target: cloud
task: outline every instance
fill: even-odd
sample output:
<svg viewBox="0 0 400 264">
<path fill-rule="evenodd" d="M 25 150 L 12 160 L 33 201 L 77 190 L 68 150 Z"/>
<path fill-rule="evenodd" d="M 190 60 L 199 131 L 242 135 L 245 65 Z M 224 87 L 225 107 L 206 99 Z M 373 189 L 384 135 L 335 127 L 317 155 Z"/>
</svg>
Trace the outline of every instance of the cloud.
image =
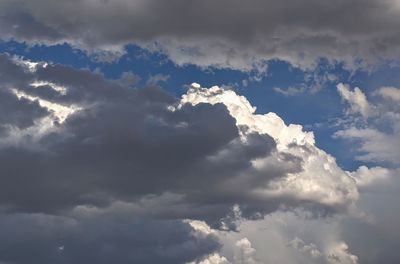
<svg viewBox="0 0 400 264">
<path fill-rule="evenodd" d="M 316 245 L 312 243 L 310 244 L 305 244 L 304 241 L 297 237 L 290 241 L 287 245 L 295 249 L 301 253 L 306 255 L 310 258 L 317 263 L 327 263 L 332 264 L 336 263 L 351 264 L 355 264 L 359 263 L 358 261 L 358 257 L 352 254 L 348 250 L 348 245 L 343 241 L 333 243 L 330 248 L 326 255 L 320 252 Z"/>
<path fill-rule="evenodd" d="M 183 0 L 165 2 L 161 0 L 137 0 L 133 1 L 121 0 L 96 1 L 78 0 L 71 2 L 57 2 L 46 0 L 33 1 L 21 0 L 7 0 L 1 2 L 0 29 L 2 39 L 13 39 L 31 44 L 53 44 L 66 42 L 74 46 L 98 54 L 99 59 L 112 60 L 124 53 L 123 46 L 131 42 L 151 50 L 163 51 L 178 65 L 190 63 L 204 67 L 214 66 L 249 71 L 255 69 L 265 72 L 265 61 L 279 59 L 303 68 L 313 68 L 318 58 L 326 58 L 332 62 L 344 61 L 347 67 L 376 64 L 381 60 L 398 59 L 400 38 L 397 29 L 400 23 L 399 16 L 400 8 L 395 0 L 376 1 L 372 0 L 365 1 L 359 0 L 347 1 L 343 0 L 327 3 L 316 0 L 310 0 L 300 3 L 294 0 L 277 1 L 267 0 L 253 0 L 250 4 L 239 0 L 229 1 L 196 0 L 189 3 Z"/>
<path fill-rule="evenodd" d="M 350 104 L 350 108 L 347 113 L 350 119 L 345 126 L 334 134 L 334 137 L 355 141 L 359 144 L 354 148 L 359 152 L 358 159 L 363 161 L 382 162 L 387 162 L 398 165 L 400 154 L 400 128 L 399 124 L 400 118 L 400 109 L 397 104 L 393 104 L 391 100 L 378 100 L 373 104 L 368 101 L 366 96 L 357 86 L 352 92 L 348 86 L 341 84 L 337 86 L 339 94 Z M 394 96 L 396 90 L 382 88 L 371 94 L 378 95 L 387 99 L 389 95 Z M 360 114 L 364 117 L 363 122 L 358 122 L 352 114 Z"/>
<path fill-rule="evenodd" d="M 116 209 L 108 212 L 98 212 L 90 207 L 86 210 L 81 208 L 79 213 L 75 212 L 68 215 L 27 214 L 29 213 L 5 214 L 0 214 L 0 230 L 2 234 L 0 241 L 0 261 L 6 263 L 13 263 L 17 264 L 30 263 L 34 264 L 45 263 L 114 263 L 122 264 L 129 263 L 183 263 L 195 260 L 209 254 L 218 249 L 220 245 L 217 237 L 211 234 L 207 235 L 200 234 L 187 223 L 177 220 L 157 220 L 138 217 L 134 214 Z"/>
<path fill-rule="evenodd" d="M 356 158 L 365 164 L 355 171 L 347 173 L 356 181 L 360 193 L 359 206 L 366 214 L 367 222 L 359 222 L 352 219 L 346 219 L 341 225 L 346 243 L 359 258 L 359 263 L 397 263 L 400 257 L 397 251 L 397 243 L 400 233 L 397 224 L 400 218 L 397 210 L 392 210 L 398 202 L 398 192 L 400 188 L 399 176 L 400 140 L 400 109 L 396 101 L 396 87 L 378 87 L 369 94 L 368 101 L 364 94 L 365 100 L 374 110 L 374 114 L 360 122 L 355 113 L 350 113 L 344 119 L 340 129 L 333 136 L 356 143 L 349 149 L 356 152 Z M 370 168 L 364 165 L 373 164 Z"/>
<path fill-rule="evenodd" d="M 398 150 L 400 146 L 398 134 L 391 134 L 379 131 L 379 130 L 371 128 L 360 129 L 356 128 L 347 128 L 349 129 L 342 130 L 335 132 L 334 136 L 340 138 L 359 141 L 360 143 L 358 150 L 361 154 L 357 156 L 358 159 L 363 161 L 382 162 L 388 161 L 396 164 L 399 160 L 400 154 Z"/>
<path fill-rule="evenodd" d="M 230 264 L 230 263 L 225 257 L 221 256 L 217 253 L 215 253 L 196 263 L 197 264 Z M 191 262 L 190 264 L 192 264 Z"/>
<path fill-rule="evenodd" d="M 400 100 L 400 90 L 399 88 L 391 87 L 382 87 L 378 89 L 377 93 L 381 96 L 386 99 L 392 100 L 395 102 L 399 102 Z"/>
<path fill-rule="evenodd" d="M 367 119 L 372 113 L 373 115 L 373 108 L 369 103 L 364 93 L 357 87 L 354 88 L 354 91 L 351 91 L 349 87 L 341 83 L 337 84 L 337 89 L 340 95 L 343 100 L 349 103 L 350 107 L 349 112 L 352 113 L 358 113 L 362 115 L 364 119 Z"/>
<path fill-rule="evenodd" d="M 328 256 L 328 263 L 338 263 L 353 264 L 357 264 L 358 262 L 358 257 L 348 252 L 348 245 L 343 242 L 339 242 L 341 243 L 334 244 L 332 247 L 332 251 Z"/>
<path fill-rule="evenodd" d="M 391 172 L 389 169 L 381 167 L 375 167 L 369 168 L 365 166 L 360 166 L 357 170 L 353 172 L 349 172 L 350 176 L 355 179 L 356 182 L 358 186 L 362 187 L 366 187 L 373 184 L 378 181 L 383 181 L 387 180 L 390 176 Z"/>
<path fill-rule="evenodd" d="M 255 256 L 256 252 L 254 248 L 253 249 L 251 243 L 247 238 L 243 238 L 235 243 L 235 245 L 237 248 L 234 258 L 235 263 L 242 263 L 255 264 L 260 263 L 259 261 L 255 260 Z"/>
<path fill-rule="evenodd" d="M 276 92 L 281 94 L 285 96 L 295 96 L 304 93 L 306 90 L 306 88 L 302 86 L 300 87 L 295 87 L 291 86 L 289 87 L 284 89 L 279 87 L 275 87 L 272 89 Z"/>
<path fill-rule="evenodd" d="M 296 236 L 293 240 L 289 241 L 288 246 L 293 248 L 304 254 L 308 255 L 313 259 L 322 257 L 322 253 L 319 250 L 316 245 L 312 243 L 310 244 L 305 244 L 305 242 L 299 238 L 297 237 Z"/>
<path fill-rule="evenodd" d="M 243 219 L 240 222 L 238 232 L 220 233 L 215 234 L 220 237 L 222 247 L 219 254 L 232 263 L 274 263 L 278 262 L 284 264 L 298 263 L 301 264 L 324 264 L 343 263 L 350 264 L 361 263 L 357 254 L 353 252 L 353 246 L 344 240 L 344 233 L 350 231 L 344 228 L 344 224 L 349 218 L 345 215 L 323 218 L 314 218 L 311 213 L 300 209 L 289 211 L 284 211 L 280 210 L 270 214 L 261 219 L 250 221 Z M 354 222 L 360 223 L 360 219 L 350 218 Z M 242 259 L 249 260 L 241 262 Z M 364 252 L 357 252 L 363 255 Z"/>
<path fill-rule="evenodd" d="M 212 87 L 208 89 L 202 88 L 197 84 L 192 84 L 192 88 L 188 90 L 187 94 L 182 97 L 181 104 L 189 102 L 195 105 L 203 103 L 215 104 L 222 103 L 226 106 L 230 114 L 235 118 L 237 127 L 242 128 L 241 133 L 242 138 L 246 139 L 247 135 L 255 132 L 259 134 L 269 134 L 277 143 L 278 155 L 284 155 L 286 160 L 286 166 L 298 159 L 302 160 L 302 169 L 299 171 L 293 171 L 287 174 L 287 177 L 282 177 L 276 178 L 269 183 L 266 188 L 259 187 L 255 193 L 261 197 L 277 197 L 282 196 L 291 199 L 299 199 L 305 201 L 312 201 L 317 200 L 327 205 L 341 204 L 344 199 L 356 200 L 358 195 L 356 189 L 349 191 L 349 187 L 355 182 L 342 174 L 342 170 L 337 165 L 333 157 L 321 150 L 315 147 L 314 135 L 310 132 L 304 132 L 301 126 L 292 124 L 287 125 L 274 113 L 268 113 L 263 115 L 255 114 L 255 108 L 251 106 L 245 97 L 236 95 L 232 90 L 224 90 L 216 86 Z M 255 167 L 261 169 L 271 167 L 270 160 L 259 158 L 253 162 Z M 326 189 L 332 190 L 328 196 Z M 345 185 L 346 192 L 342 189 Z M 340 178 L 340 183 L 336 181 Z"/>
<path fill-rule="evenodd" d="M 399 177 L 400 173 L 399 168 L 383 171 L 388 176 L 384 179 L 379 178 L 360 189 L 360 205 L 367 213 L 371 221 L 365 222 L 360 222 L 352 220 L 347 220 L 342 224 L 343 234 L 343 238 L 351 248 L 351 251 L 359 257 L 360 263 L 373 263 L 380 262 L 393 264 L 397 263 L 400 258 L 397 245 L 400 238 L 398 223 L 400 219 L 400 215 L 398 211 L 393 209 L 398 203 L 398 193 L 400 189 Z M 375 173 L 378 171 L 372 171 Z"/>
<path fill-rule="evenodd" d="M 150 85 L 157 85 L 161 82 L 165 82 L 171 77 L 168 75 L 160 74 L 157 74 L 149 76 L 148 81 L 147 79 L 147 84 Z"/>
</svg>

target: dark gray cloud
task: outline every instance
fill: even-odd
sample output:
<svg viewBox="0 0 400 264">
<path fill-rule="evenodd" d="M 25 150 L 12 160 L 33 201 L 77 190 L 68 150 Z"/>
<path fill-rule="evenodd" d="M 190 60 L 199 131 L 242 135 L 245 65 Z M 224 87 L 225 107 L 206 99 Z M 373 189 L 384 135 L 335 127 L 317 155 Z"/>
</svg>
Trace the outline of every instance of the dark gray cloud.
<svg viewBox="0 0 400 264">
<path fill-rule="evenodd" d="M 34 73 L 25 73 L 30 76 L 24 84 L 12 84 L 20 91 L 39 100 L 33 101 L 25 99 L 18 100 L 16 95 L 9 91 L 10 95 L 17 105 L 32 104 L 47 114 L 44 107 L 39 107 L 40 99 L 63 106 L 80 105 L 83 109 L 72 115 L 64 123 L 54 124 L 58 132 L 44 133 L 34 144 L 32 139 L 27 139 L 26 144 L 5 143 L 0 152 L 4 164 L 1 169 L 2 180 L 0 199 L 2 204 L 12 209 L 42 212 L 56 211 L 87 203 L 97 204 L 108 203 L 114 200 L 136 200 L 148 194 L 161 195 L 167 191 L 183 195 L 185 203 L 215 207 L 210 215 L 204 214 L 204 218 L 217 220 L 225 215 L 234 203 L 246 202 L 249 198 L 249 191 L 257 185 L 257 177 L 250 161 L 258 157 L 267 156 L 275 149 L 275 141 L 269 136 L 252 135 L 246 143 L 241 141 L 234 119 L 229 114 L 225 106 L 221 104 L 214 105 L 202 104 L 195 106 L 187 105 L 176 111 L 167 110 L 169 105 L 176 103 L 176 99 L 155 87 L 140 89 L 125 88 L 115 82 L 105 80 L 102 76 L 86 71 L 77 71 L 67 67 L 56 65 L 50 65 L 38 68 Z M 66 87 L 68 91 L 64 94 L 55 91 L 50 84 L 39 85 L 34 89 L 30 83 L 36 80 Z M 252 180 L 241 185 L 233 182 L 228 185 L 228 180 L 234 177 L 241 177 L 247 173 L 255 175 Z M 263 175 L 264 179 L 282 176 L 286 171 L 271 171 L 269 175 Z M 37 122 L 42 116 L 32 116 L 29 120 Z M 3 109 L 8 112 L 17 113 L 17 109 Z M 2 58 L 15 66 L 6 56 Z M 189 214 L 203 215 L 201 211 Z M 186 216 L 182 212 L 179 217 Z"/>
<path fill-rule="evenodd" d="M 398 59 L 398 46 L 400 39 L 398 32 L 400 25 L 400 8 L 396 0 L 351 0 L 328 1 L 308 0 L 299 2 L 294 0 L 277 1 L 269 0 L 235 1 L 225 0 L 221 1 L 203 0 L 188 1 L 134 0 L 90 1 L 78 0 L 65 2 L 42 0 L 31 1 L 19 0 L 5 0 L 0 5 L 0 31 L 4 39 L 12 38 L 33 43 L 60 43 L 65 41 L 75 46 L 91 51 L 98 49 L 121 54 L 123 44 L 134 43 L 164 51 L 178 64 L 191 63 L 203 66 L 229 67 L 245 70 L 256 68 L 262 69 L 262 61 L 272 59 L 282 59 L 298 66 L 309 67 L 319 58 L 325 57 L 333 61 L 345 61 L 351 68 L 358 59 L 363 59 L 368 64 L 375 63 L 380 59 Z"/>
<path fill-rule="evenodd" d="M 40 214 L 0 214 L 0 231 L 2 235 L 0 242 L 0 263 L 7 263 L 21 264 L 30 263 L 34 264 L 55 263 L 74 263 L 78 264 L 91 263 L 114 263 L 118 264 L 137 263 L 184 263 L 198 259 L 216 250 L 220 247 L 217 237 L 211 234 L 202 234 L 197 232 L 187 223 L 180 220 L 157 220 L 146 218 L 139 218 L 132 214 L 121 211 L 103 212 L 94 213 L 89 210 L 87 212 L 73 215 L 63 216 Z"/>
</svg>

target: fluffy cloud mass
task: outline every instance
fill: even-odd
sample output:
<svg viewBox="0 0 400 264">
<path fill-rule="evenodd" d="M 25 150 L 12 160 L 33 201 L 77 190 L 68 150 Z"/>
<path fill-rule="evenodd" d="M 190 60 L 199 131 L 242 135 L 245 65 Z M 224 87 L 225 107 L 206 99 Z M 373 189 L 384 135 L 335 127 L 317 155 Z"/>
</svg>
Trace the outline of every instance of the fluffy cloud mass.
<svg viewBox="0 0 400 264">
<path fill-rule="evenodd" d="M 34 44 L 52 44 L 66 42 L 95 54 L 106 60 L 124 53 L 123 45 L 131 43 L 167 54 L 174 62 L 180 65 L 188 63 L 206 67 L 211 66 L 232 68 L 247 71 L 254 69 L 261 71 L 265 70 L 264 62 L 273 59 L 279 59 L 304 68 L 312 68 L 318 58 L 328 58 L 331 62 L 342 61 L 349 67 L 354 67 L 360 64 L 364 66 L 374 64 L 382 60 L 398 59 L 399 49 L 400 6 L 397 0 L 346 0 L 330 1 L 308 0 L 304 1 L 288 0 L 281 1 L 263 0 L 242 1 L 238 0 L 197 0 L 188 2 L 184 0 L 165 1 L 159 0 L 76 0 L 72 1 L 28 0 L 5 0 L 0 2 L 0 34 L 3 39 L 13 39 Z"/>
<path fill-rule="evenodd" d="M 41 63 L 33 63 L 6 56 L 0 56 L 0 93 L 8 102 L 1 105 L 0 142 L 1 169 L 0 200 L 1 218 L 0 229 L 8 235 L 0 237 L 0 245 L 6 250 L 0 256 L 0 262 L 26 263 L 25 256 L 32 263 L 85 263 L 89 262 L 108 263 L 131 263 L 134 258 L 141 263 L 174 263 L 193 262 L 208 263 L 230 261 L 237 262 L 239 257 L 233 255 L 228 259 L 217 254 L 222 236 L 215 234 L 237 229 L 242 221 L 259 219 L 280 209 L 300 208 L 320 217 L 339 213 L 358 214 L 356 203 L 359 197 L 355 176 L 341 170 L 333 157 L 316 147 L 313 133 L 304 131 L 300 125 L 287 125 L 274 113 L 259 115 L 245 97 L 237 95 L 234 91 L 217 87 L 205 88 L 193 83 L 181 99 L 177 99 L 154 86 L 136 89 L 123 86 L 121 80 L 107 80 L 102 76 L 86 70 L 77 70 L 64 66 Z M 243 238 L 237 240 L 232 246 L 241 248 L 249 263 L 259 263 L 250 242 Z M 25 250 L 32 239 L 36 241 L 35 247 L 19 255 L 19 249 Z M 190 222 L 185 218 L 203 222 Z M 94 254 L 100 248 L 102 254 Z"/>
</svg>

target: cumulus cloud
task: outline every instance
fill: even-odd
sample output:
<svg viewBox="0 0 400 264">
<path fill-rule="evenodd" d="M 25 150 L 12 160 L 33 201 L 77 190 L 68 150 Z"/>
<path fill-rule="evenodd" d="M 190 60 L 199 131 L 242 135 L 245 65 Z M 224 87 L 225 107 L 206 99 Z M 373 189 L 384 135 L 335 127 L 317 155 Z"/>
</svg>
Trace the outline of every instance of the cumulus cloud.
<svg viewBox="0 0 400 264">
<path fill-rule="evenodd" d="M 307 201 L 319 200 L 326 204 L 335 205 L 339 205 L 343 199 L 357 200 L 357 194 L 356 188 L 349 192 L 349 188 L 354 182 L 342 173 L 342 171 L 337 165 L 333 157 L 316 147 L 313 132 L 304 132 L 301 126 L 292 124 L 286 125 L 281 118 L 274 113 L 268 113 L 263 115 L 255 114 L 256 109 L 252 107 L 245 97 L 236 95 L 232 90 L 224 90 L 216 86 L 212 87 L 208 89 L 202 88 L 197 84 L 193 84 L 191 89 L 182 97 L 181 104 L 188 102 L 195 105 L 202 103 L 217 104 L 222 102 L 227 108 L 229 112 L 236 120 L 236 124 L 241 130 L 241 137 L 246 140 L 247 135 L 257 132 L 259 134 L 269 134 L 276 142 L 276 147 L 278 151 L 277 155 L 284 155 L 289 164 L 298 159 L 302 160 L 302 170 L 298 171 L 293 171 L 283 178 L 276 178 L 268 184 L 267 188 L 259 187 L 255 193 L 261 197 L 267 197 L 286 196 L 290 199 L 299 199 Z M 259 158 L 253 162 L 255 167 L 260 169 L 272 166 L 269 159 Z M 327 188 L 335 191 L 327 194 Z M 345 185 L 346 192 L 342 189 Z M 340 179 L 340 183 L 336 182 Z"/>
<path fill-rule="evenodd" d="M 399 15 L 400 8 L 396 0 L 375 1 L 371 0 L 336 1 L 332 3 L 310 0 L 301 3 L 294 0 L 277 1 L 267 0 L 254 0 L 249 3 L 238 0 L 232 1 L 225 0 L 221 1 L 201 0 L 192 1 L 176 0 L 167 2 L 160 0 L 137 0 L 133 1 L 121 0 L 80 0 L 69 2 L 42 0 L 33 1 L 21 0 L 7 0 L 0 3 L 0 31 L 3 39 L 13 39 L 34 44 L 51 44 L 67 42 L 76 47 L 98 54 L 97 58 L 109 60 L 124 53 L 123 45 L 134 43 L 146 48 L 164 52 L 176 63 L 180 65 L 188 63 L 206 67 L 211 66 L 232 68 L 247 71 L 254 69 L 265 71 L 265 61 L 279 59 L 304 68 L 313 68 L 318 58 L 326 58 L 333 62 L 344 61 L 348 67 L 356 67 L 361 60 L 363 65 L 376 63 L 380 60 L 391 59 L 398 59 L 400 38 L 397 29 L 400 25 Z"/>
</svg>

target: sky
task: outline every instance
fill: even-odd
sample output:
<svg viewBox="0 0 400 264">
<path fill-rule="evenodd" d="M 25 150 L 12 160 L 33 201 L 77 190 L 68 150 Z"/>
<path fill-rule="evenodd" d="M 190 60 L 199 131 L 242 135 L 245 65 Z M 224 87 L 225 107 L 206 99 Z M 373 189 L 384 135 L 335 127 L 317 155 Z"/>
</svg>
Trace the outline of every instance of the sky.
<svg viewBox="0 0 400 264">
<path fill-rule="evenodd" d="M 65 1 L 43 0 L 2 0 L 0 6 L 0 264 L 95 264 L 172 263 L 199 264 L 395 264 L 400 263 L 398 247 L 400 240 L 400 35 L 400 4 L 398 0 L 245 0 L 81 0 Z"/>
</svg>

